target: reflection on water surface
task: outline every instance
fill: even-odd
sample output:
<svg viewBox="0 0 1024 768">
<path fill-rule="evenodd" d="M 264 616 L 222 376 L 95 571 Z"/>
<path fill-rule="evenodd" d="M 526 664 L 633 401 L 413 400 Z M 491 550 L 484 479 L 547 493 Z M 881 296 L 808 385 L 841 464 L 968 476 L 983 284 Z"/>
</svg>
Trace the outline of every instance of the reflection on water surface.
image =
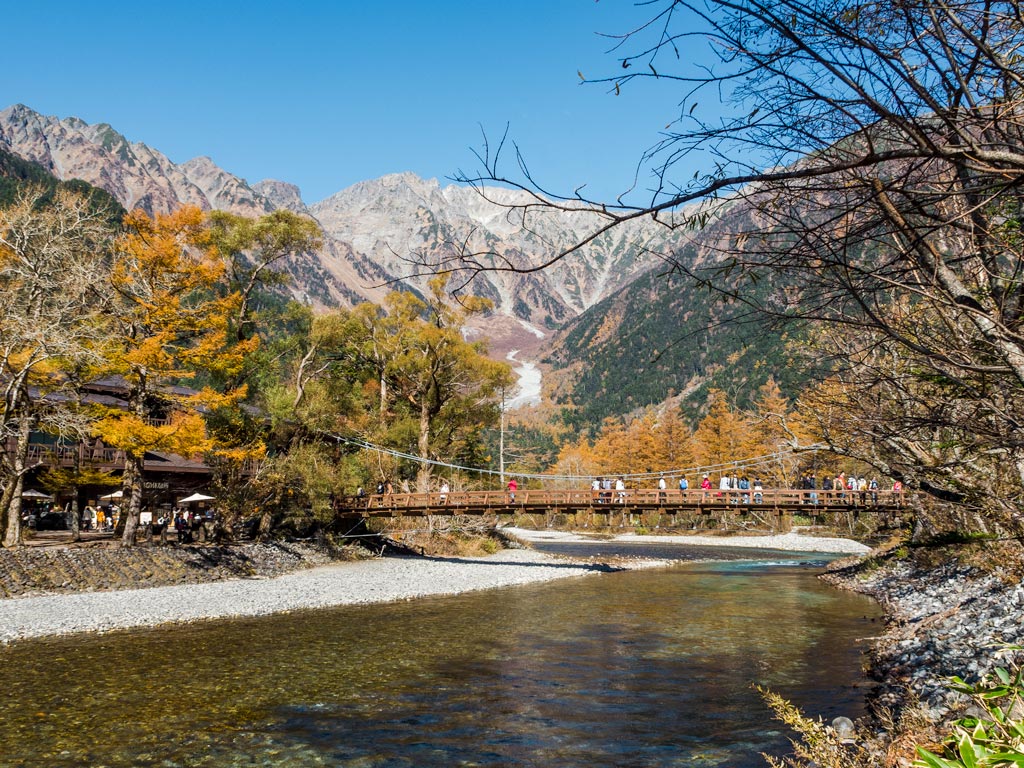
<svg viewBox="0 0 1024 768">
<path fill-rule="evenodd" d="M 869 635 L 877 609 L 868 599 L 825 588 L 807 565 L 767 565 L 738 561 L 690 564 L 396 604 L 350 607 L 272 617 L 26 643 L 3 650 L 0 685 L 9 694 L 0 705 L 0 765 L 9 766 L 633 766 L 764 766 L 761 750 L 784 752 L 789 742 L 750 684 L 765 684 L 824 718 L 860 715 L 859 637 Z"/>
</svg>

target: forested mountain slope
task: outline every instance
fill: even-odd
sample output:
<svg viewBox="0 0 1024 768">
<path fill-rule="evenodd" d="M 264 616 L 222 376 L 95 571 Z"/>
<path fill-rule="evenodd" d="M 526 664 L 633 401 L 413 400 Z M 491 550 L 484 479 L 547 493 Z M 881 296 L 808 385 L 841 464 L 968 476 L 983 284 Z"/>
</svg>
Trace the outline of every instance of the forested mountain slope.
<svg viewBox="0 0 1024 768">
<path fill-rule="evenodd" d="M 721 257 L 728 233 L 750 214 L 742 205 L 726 211 L 721 218 L 672 255 L 673 260 L 687 269 L 654 269 L 567 324 L 553 344 L 545 360 L 552 368 L 550 393 L 556 403 L 567 406 L 563 419 L 573 427 L 593 426 L 610 416 L 623 415 L 677 396 L 690 420 L 698 419 L 710 387 L 721 389 L 739 408 L 749 404 L 768 377 L 773 377 L 785 395 L 794 396 L 808 376 L 803 364 L 797 365 L 786 343 L 801 331 L 798 327 L 777 328 L 751 312 L 742 301 L 728 300 L 700 285 L 687 271 L 711 268 Z M 771 279 L 736 287 L 740 294 L 764 296 L 784 288 Z"/>
<path fill-rule="evenodd" d="M 125 213 L 124 209 L 116 199 L 104 190 L 93 186 L 79 179 L 73 179 L 65 181 L 60 180 L 35 163 L 24 159 L 0 147 L 0 207 L 11 204 L 20 190 L 32 185 L 40 186 L 48 190 L 51 196 L 57 189 L 63 188 L 86 194 L 91 195 L 96 205 L 107 208 L 110 212 L 111 220 L 119 222 Z"/>
</svg>

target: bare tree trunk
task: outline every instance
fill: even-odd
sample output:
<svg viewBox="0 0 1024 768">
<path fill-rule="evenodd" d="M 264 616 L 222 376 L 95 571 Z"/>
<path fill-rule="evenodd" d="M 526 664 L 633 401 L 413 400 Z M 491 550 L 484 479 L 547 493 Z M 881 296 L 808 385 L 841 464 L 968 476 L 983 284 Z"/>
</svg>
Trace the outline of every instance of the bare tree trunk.
<svg viewBox="0 0 1024 768">
<path fill-rule="evenodd" d="M 73 488 L 74 494 L 71 504 L 71 508 L 69 513 L 68 526 L 71 533 L 71 542 L 77 542 L 81 541 L 81 533 L 79 521 L 80 520 L 79 497 L 79 490 L 77 486 Z"/>
<path fill-rule="evenodd" d="M 125 460 L 124 486 L 128 491 L 128 498 L 122 500 L 126 502 L 121 513 L 121 520 L 119 524 L 123 524 L 123 531 L 120 546 L 126 548 L 134 547 L 136 534 L 142 503 L 141 458 L 132 456 L 126 453 Z"/>
<path fill-rule="evenodd" d="M 271 512 L 264 503 L 256 536 L 257 540 L 262 541 L 268 538 L 272 529 L 272 516 Z"/>
<path fill-rule="evenodd" d="M 7 510 L 6 530 L 3 543 L 4 548 L 16 547 L 21 545 L 21 496 L 23 489 L 23 475 L 18 474 L 5 493 L 3 499 L 4 505 Z"/>
<path fill-rule="evenodd" d="M 418 445 L 418 452 L 421 459 L 417 480 L 417 489 L 421 494 L 430 492 L 431 469 L 427 462 L 429 458 L 430 412 L 427 398 L 423 398 L 420 408 Z"/>
<path fill-rule="evenodd" d="M 20 420 L 19 425 L 12 465 L 14 480 L 8 487 L 8 492 L 4 497 L 4 507 L 7 511 L 7 524 L 3 544 L 5 548 L 19 547 L 22 542 L 21 516 L 22 510 L 22 497 L 28 452 L 28 448 L 31 431 L 31 419 L 24 415 Z"/>
</svg>

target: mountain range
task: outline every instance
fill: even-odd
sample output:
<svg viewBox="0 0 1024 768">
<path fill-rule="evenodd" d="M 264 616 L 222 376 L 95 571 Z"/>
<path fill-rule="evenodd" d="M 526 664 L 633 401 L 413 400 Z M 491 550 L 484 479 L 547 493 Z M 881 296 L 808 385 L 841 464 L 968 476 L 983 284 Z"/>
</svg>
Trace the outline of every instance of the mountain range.
<svg viewBox="0 0 1024 768">
<path fill-rule="evenodd" d="M 429 277 L 417 262 L 433 263 L 457 255 L 461 248 L 532 267 L 591 231 L 598 219 L 589 213 L 536 215 L 524 226 L 509 216 L 509 207 L 526 199 L 523 192 L 494 188 L 482 190 L 422 179 L 408 172 L 361 182 L 312 205 L 304 204 L 299 188 L 284 181 L 268 180 L 251 183 L 221 168 L 206 156 L 177 163 L 143 143 L 130 141 L 108 124 L 89 124 L 77 118 L 44 116 L 21 104 L 0 110 L 0 146 L 41 166 L 59 179 L 78 178 L 107 191 L 127 209 L 139 207 L 150 213 L 167 212 L 185 203 L 254 217 L 281 208 L 315 217 L 325 231 L 324 246 L 317 255 L 298 255 L 289 266 L 294 297 L 321 306 L 348 306 L 363 300 L 379 301 L 388 290 L 399 287 L 422 291 Z M 554 329 L 620 289 L 655 264 L 644 248 L 665 236 L 661 227 L 651 222 L 628 225 L 598 239 L 580 255 L 534 275 L 492 270 L 474 275 L 464 290 L 493 300 L 496 316 L 521 320 L 536 327 Z"/>
<path fill-rule="evenodd" d="M 201 156 L 179 164 L 144 143 L 130 141 L 108 124 L 89 124 L 77 118 L 44 116 L 21 104 L 0 110 L 0 147 L 63 180 L 80 179 L 106 191 L 126 209 L 140 207 L 150 213 L 167 212 L 185 203 L 254 217 L 283 208 L 315 218 L 324 230 L 324 245 L 318 253 L 295 254 L 286 265 L 294 298 L 324 308 L 379 300 L 396 288 L 423 292 L 431 275 L 421 265 L 454 258 L 464 251 L 486 255 L 484 262 L 535 266 L 593 231 L 600 220 L 586 212 L 532 214 L 526 224 L 510 215 L 510 207 L 527 199 L 522 191 L 498 188 L 476 189 L 400 173 L 361 182 L 308 206 L 295 185 L 272 179 L 250 183 Z M 651 220 L 636 220 L 618 227 L 553 266 L 533 273 L 493 270 L 455 276 L 451 284 L 466 283 L 461 290 L 492 299 L 495 311 L 475 331 L 490 337 L 496 355 L 518 348 L 531 355 L 546 354 L 556 388 L 550 395 L 558 402 L 572 406 L 570 420 L 578 425 L 595 425 L 603 418 L 662 402 L 674 392 L 699 403 L 708 383 L 728 372 L 727 360 L 740 361 L 748 395 L 769 375 L 757 360 L 779 358 L 776 338 L 762 333 L 757 345 L 750 344 L 751 329 L 730 323 L 708 297 L 681 280 L 660 275 L 658 253 L 672 252 L 676 258 L 696 258 L 701 234 L 674 232 Z"/>
</svg>

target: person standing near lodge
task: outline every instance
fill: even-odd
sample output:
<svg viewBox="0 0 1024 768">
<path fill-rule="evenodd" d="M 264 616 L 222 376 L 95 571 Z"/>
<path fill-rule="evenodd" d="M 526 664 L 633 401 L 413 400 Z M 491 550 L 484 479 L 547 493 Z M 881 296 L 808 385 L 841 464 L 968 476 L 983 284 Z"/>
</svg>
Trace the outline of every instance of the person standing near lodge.
<svg viewBox="0 0 1024 768">
<path fill-rule="evenodd" d="M 189 536 L 188 524 L 182 512 L 179 509 L 174 516 L 174 525 L 177 536 L 177 540 L 179 544 L 186 543 Z"/>
</svg>

